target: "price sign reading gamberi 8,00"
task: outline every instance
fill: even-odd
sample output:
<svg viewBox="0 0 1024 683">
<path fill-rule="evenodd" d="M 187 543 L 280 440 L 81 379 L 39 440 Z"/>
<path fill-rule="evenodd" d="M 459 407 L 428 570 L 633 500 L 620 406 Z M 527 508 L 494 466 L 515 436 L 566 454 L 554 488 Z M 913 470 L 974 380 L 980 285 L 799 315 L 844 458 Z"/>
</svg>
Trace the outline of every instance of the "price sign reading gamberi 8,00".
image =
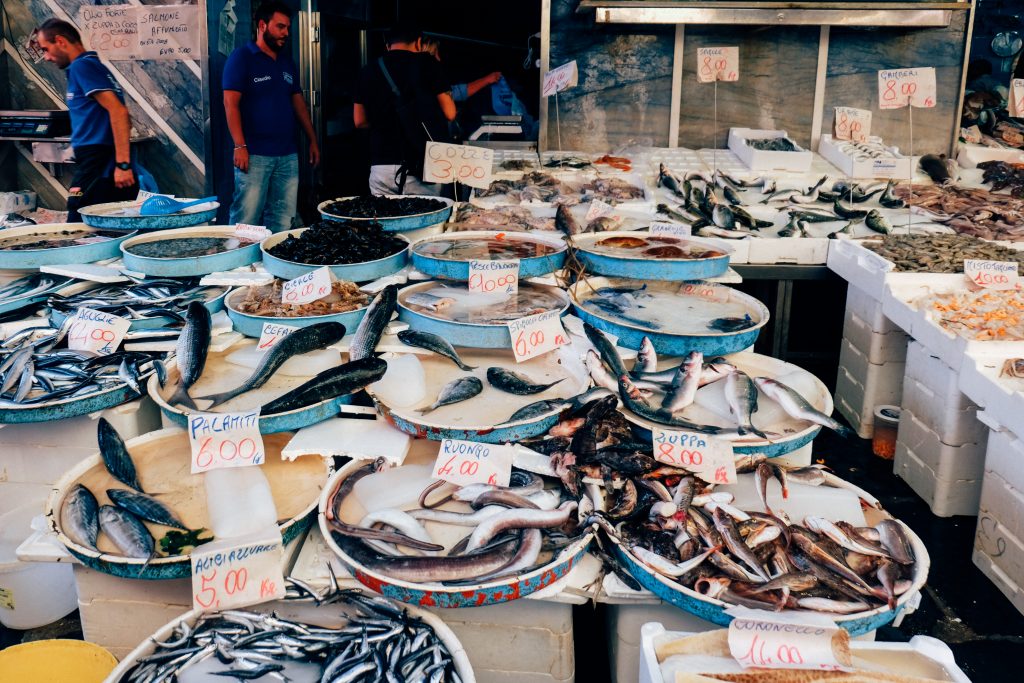
<svg viewBox="0 0 1024 683">
<path fill-rule="evenodd" d="M 652 432 L 653 457 L 660 462 L 692 472 L 708 483 L 725 484 L 736 483 L 737 479 L 733 449 L 730 443 L 705 434 L 676 430 L 667 430 L 656 426 Z"/>
<path fill-rule="evenodd" d="M 423 181 L 446 184 L 455 182 L 481 189 L 487 189 L 492 181 L 493 158 L 494 153 L 492 149 L 474 146 L 432 142 L 428 142 L 425 149 L 424 172 Z"/>
<path fill-rule="evenodd" d="M 188 434 L 192 451 L 191 468 L 192 475 L 213 469 L 259 465 L 265 461 L 265 453 L 263 441 L 259 428 L 259 408 L 253 411 L 241 413 L 193 413 L 188 416 Z"/>
<path fill-rule="evenodd" d="M 513 352 L 518 363 L 548 352 L 558 347 L 569 343 L 568 337 L 561 323 L 559 311 L 548 311 L 539 314 L 518 319 L 507 323 L 511 339 Z"/>
<path fill-rule="evenodd" d="M 206 611 L 230 609 L 283 598 L 286 593 L 282 568 L 283 549 L 280 533 L 258 539 L 216 541 L 197 547 L 191 554 L 192 597 L 194 609 Z"/>
<path fill-rule="evenodd" d="M 79 308 L 70 324 L 67 336 L 69 349 L 79 351 L 85 351 L 103 355 L 112 354 L 120 344 L 131 325 L 131 321 L 125 318 L 87 308 Z"/>
<path fill-rule="evenodd" d="M 434 467 L 433 476 L 461 486 L 479 483 L 501 486 L 509 485 L 512 463 L 512 448 L 506 445 L 480 443 L 469 441 L 446 439 L 441 442 L 441 446 Z"/>
<path fill-rule="evenodd" d="M 894 109 L 909 106 L 921 108 L 931 108 L 936 106 L 936 80 L 935 69 L 931 67 L 917 68 L 882 70 L 878 71 L 878 93 L 879 105 L 881 109 Z"/>
<path fill-rule="evenodd" d="M 697 49 L 697 70 L 698 82 L 707 83 L 718 81 L 737 81 L 739 76 L 739 59 L 737 46 L 729 47 L 705 47 Z"/>
</svg>

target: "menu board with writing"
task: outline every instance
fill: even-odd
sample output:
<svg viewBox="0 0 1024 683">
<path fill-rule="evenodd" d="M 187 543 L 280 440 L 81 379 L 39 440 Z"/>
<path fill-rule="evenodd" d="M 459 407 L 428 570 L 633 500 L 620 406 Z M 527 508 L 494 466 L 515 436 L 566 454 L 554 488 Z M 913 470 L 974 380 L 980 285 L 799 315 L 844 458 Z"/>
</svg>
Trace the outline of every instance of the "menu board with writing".
<svg viewBox="0 0 1024 683">
<path fill-rule="evenodd" d="M 110 60 L 151 59 L 199 59 L 199 5 L 124 5 L 89 5 L 81 7 L 79 13 L 79 25 L 82 30 L 87 47 L 98 52 L 102 58 Z"/>
<path fill-rule="evenodd" d="M 139 47 L 136 6 L 126 5 L 86 5 L 79 8 L 79 24 L 86 47 L 99 53 L 101 57 L 111 60 L 129 60 L 139 58 Z"/>
</svg>

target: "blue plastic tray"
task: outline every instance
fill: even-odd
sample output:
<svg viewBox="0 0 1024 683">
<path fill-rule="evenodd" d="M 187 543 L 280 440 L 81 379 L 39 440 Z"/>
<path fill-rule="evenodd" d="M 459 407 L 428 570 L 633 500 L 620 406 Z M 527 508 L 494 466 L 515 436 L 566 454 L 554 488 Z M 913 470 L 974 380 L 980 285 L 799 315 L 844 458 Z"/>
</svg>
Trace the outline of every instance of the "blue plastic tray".
<svg viewBox="0 0 1024 683">
<path fill-rule="evenodd" d="M 350 333 L 354 332 L 366 311 L 366 306 L 357 310 L 328 315 L 300 317 L 282 317 L 256 316 L 240 312 L 233 306 L 233 302 L 239 297 L 244 295 L 247 288 L 243 287 L 232 290 L 225 299 L 225 308 L 235 330 L 248 337 L 260 338 L 264 323 L 271 323 L 296 327 L 305 327 L 324 322 L 338 322 L 343 324 Z"/>
<path fill-rule="evenodd" d="M 80 210 L 83 222 L 92 227 L 109 229 L 139 231 L 160 230 L 189 227 L 207 223 L 215 218 L 219 206 L 219 202 L 212 202 L 188 208 L 174 214 L 163 216 L 139 216 L 138 210 L 142 202 L 135 200 L 131 201 L 100 204 L 87 207 Z M 178 198 L 188 202 L 189 198 Z"/>
<path fill-rule="evenodd" d="M 353 282 L 368 282 L 394 273 L 402 269 L 408 261 L 409 247 L 393 255 L 372 261 L 360 263 L 332 265 L 328 267 L 337 279 Z M 278 258 L 269 253 L 269 249 L 284 241 L 289 236 L 298 236 L 308 228 L 304 228 L 275 234 L 260 245 L 264 267 L 269 273 L 281 279 L 290 280 L 317 269 L 323 266 L 293 262 Z"/>
<path fill-rule="evenodd" d="M 453 211 L 454 201 L 445 197 L 432 196 L 425 198 L 435 199 L 445 203 L 446 207 L 434 211 L 397 217 L 363 218 L 348 217 L 327 212 L 325 208 L 328 204 L 347 199 L 353 199 L 357 197 L 341 197 L 321 202 L 317 208 L 324 220 L 331 221 L 374 222 L 379 223 L 384 231 L 408 231 L 428 227 L 447 221 Z M 384 195 L 393 198 L 403 197 L 401 195 Z"/>
<path fill-rule="evenodd" d="M 588 271 L 600 275 L 647 280 L 685 281 L 712 278 L 724 274 L 728 269 L 731 250 L 718 244 L 696 238 L 681 239 L 675 246 L 697 245 L 725 253 L 721 256 L 701 259 L 659 258 L 639 255 L 635 256 L 615 255 L 602 252 L 596 243 L 612 237 L 635 237 L 648 240 L 652 236 L 646 232 L 606 232 L 573 237 L 577 255 Z"/>
<path fill-rule="evenodd" d="M 157 258 L 141 256 L 131 253 L 128 248 L 137 244 L 174 238 L 197 237 L 232 237 L 234 233 L 234 226 L 214 226 L 177 229 L 162 231 L 157 234 L 140 235 L 123 242 L 120 247 L 123 262 L 126 270 L 144 273 L 149 276 L 168 277 L 195 277 L 234 269 L 254 263 L 260 259 L 260 245 L 255 243 L 224 252 L 210 255 L 181 258 Z"/>
<path fill-rule="evenodd" d="M 176 323 L 175 319 L 165 316 L 158 316 L 142 320 L 136 319 L 131 321 L 129 331 L 156 329 L 162 328 Z M 217 294 L 206 301 L 203 305 L 213 314 L 224 308 L 224 302 L 228 289 L 224 288 L 210 287 L 217 290 Z M 55 310 L 51 308 L 48 314 L 49 319 L 52 326 L 59 329 L 68 316 L 64 312 Z M 180 314 L 186 314 L 183 309 Z"/>
<path fill-rule="evenodd" d="M 499 236 L 508 241 L 519 241 L 529 243 L 541 243 L 555 247 L 558 251 L 550 255 L 524 258 L 519 259 L 519 279 L 543 276 L 562 268 L 566 259 L 566 244 L 560 237 L 550 236 L 541 236 L 525 233 L 490 231 L 465 231 L 424 238 L 414 243 L 410 251 L 413 267 L 424 274 L 434 277 L 464 281 L 469 279 L 469 260 L 457 260 L 445 258 L 443 254 L 435 255 L 422 252 L 429 244 L 442 241 L 479 241 L 497 238 Z"/>
<path fill-rule="evenodd" d="M 52 248 L 19 250 L 0 250 L 0 269 L 25 270 L 36 270 L 43 266 L 75 264 L 84 264 L 119 257 L 121 243 L 134 236 L 136 232 L 130 232 L 95 243 Z M 54 224 L 34 225 L 7 229 L 0 233 L 0 239 L 30 236 L 38 236 L 42 239 L 49 233 L 58 233 L 64 231 L 79 231 L 92 232 L 96 230 L 83 223 Z"/>
</svg>

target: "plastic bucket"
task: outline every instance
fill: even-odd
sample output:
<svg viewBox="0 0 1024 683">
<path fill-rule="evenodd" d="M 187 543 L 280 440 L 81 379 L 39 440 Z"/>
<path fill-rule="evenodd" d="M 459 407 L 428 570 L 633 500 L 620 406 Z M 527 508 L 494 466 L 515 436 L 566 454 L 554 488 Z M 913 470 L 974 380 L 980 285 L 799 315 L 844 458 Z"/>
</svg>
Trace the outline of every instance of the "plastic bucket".
<svg viewBox="0 0 1024 683">
<path fill-rule="evenodd" d="M 873 432 L 872 447 L 874 455 L 890 461 L 894 458 L 898 428 L 900 419 L 901 410 L 900 406 L 884 405 L 878 405 L 874 411 L 875 420 Z"/>
<path fill-rule="evenodd" d="M 97 645 L 85 641 L 56 639 L 31 642 L 10 647 L 0 652 L 0 683 L 101 683 L 117 665 L 117 660 L 108 651 Z"/>
<path fill-rule="evenodd" d="M 45 493 L 31 502 L 22 502 L 12 510 L 0 509 L 0 556 L 0 623 L 9 628 L 21 630 L 36 628 L 53 622 L 77 609 L 77 596 L 72 566 L 66 563 L 28 563 L 17 560 L 16 548 L 34 532 L 31 525 L 33 517 L 42 515 L 45 501 Z M 50 680 L 64 680 L 59 677 Z"/>
</svg>

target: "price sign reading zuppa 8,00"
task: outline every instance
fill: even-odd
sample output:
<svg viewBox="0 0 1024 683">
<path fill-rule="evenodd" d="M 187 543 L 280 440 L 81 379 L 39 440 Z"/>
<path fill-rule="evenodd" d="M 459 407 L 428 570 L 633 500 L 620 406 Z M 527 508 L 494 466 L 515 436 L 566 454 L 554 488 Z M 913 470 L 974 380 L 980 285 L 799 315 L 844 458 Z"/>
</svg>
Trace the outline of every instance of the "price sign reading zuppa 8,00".
<svg viewBox="0 0 1024 683">
<path fill-rule="evenodd" d="M 492 181 L 493 150 L 488 148 L 442 143 L 428 142 L 425 149 L 424 172 L 423 181 L 447 184 L 455 182 L 481 189 L 487 189 Z"/>
<path fill-rule="evenodd" d="M 548 352 L 558 347 L 569 343 L 567 335 L 561 323 L 559 311 L 549 311 L 543 313 L 518 319 L 507 323 L 509 329 L 513 351 L 517 362 L 521 362 Z"/>
<path fill-rule="evenodd" d="M 188 435 L 190 440 L 192 456 L 191 463 L 191 473 L 196 474 L 213 469 L 259 465 L 265 461 L 265 451 L 262 437 L 259 430 L 259 409 L 243 413 L 196 413 L 188 415 Z"/>
<path fill-rule="evenodd" d="M 460 440 L 446 439 L 441 442 L 438 456 L 434 466 L 433 476 L 458 485 L 464 485 L 483 483 L 500 486 L 507 486 L 510 480 L 512 461 L 512 450 L 508 445 L 488 444 Z"/>
<path fill-rule="evenodd" d="M 692 472 L 708 483 L 725 484 L 737 483 L 737 476 L 732 445 L 728 442 L 713 438 L 709 435 L 677 430 L 666 430 L 656 426 L 652 432 L 652 441 L 654 457 L 657 461 Z"/>
</svg>

